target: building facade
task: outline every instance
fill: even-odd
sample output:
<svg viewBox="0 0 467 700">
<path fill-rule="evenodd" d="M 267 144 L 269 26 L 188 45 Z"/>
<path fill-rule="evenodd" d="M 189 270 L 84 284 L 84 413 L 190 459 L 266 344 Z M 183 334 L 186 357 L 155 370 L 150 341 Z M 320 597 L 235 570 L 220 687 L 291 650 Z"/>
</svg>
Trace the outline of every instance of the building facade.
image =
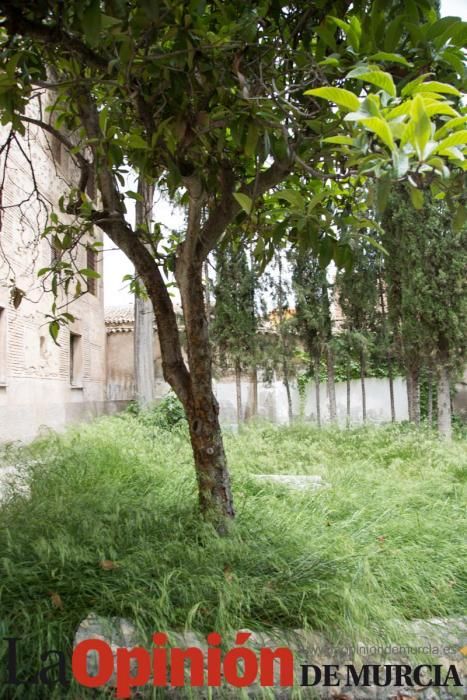
<svg viewBox="0 0 467 700">
<path fill-rule="evenodd" d="M 23 138 L 11 139 L 8 127 L 0 127 L 0 144 L 9 144 L 3 149 L 0 164 L 1 179 L 0 272 L 0 443 L 33 439 L 43 427 L 59 429 L 69 422 L 85 419 L 105 411 L 105 334 L 102 278 L 81 279 L 81 294 L 76 298 L 76 285 L 72 282 L 68 296 L 59 290 L 56 305 L 74 316 L 74 322 L 60 328 L 56 344 L 48 330 L 53 296 L 50 292 L 51 275 L 37 276 L 41 268 L 48 268 L 58 256 L 65 260 L 67 255 L 42 234 L 59 199 L 76 180 L 77 172 L 67 152 L 55 138 L 32 126 Z M 76 269 L 94 269 L 99 274 L 102 270 L 102 255 L 88 247 L 87 243 L 100 241 L 96 232 L 81 241 L 73 250 L 72 259 Z M 34 105 L 32 109 L 37 111 L 44 106 Z"/>
</svg>

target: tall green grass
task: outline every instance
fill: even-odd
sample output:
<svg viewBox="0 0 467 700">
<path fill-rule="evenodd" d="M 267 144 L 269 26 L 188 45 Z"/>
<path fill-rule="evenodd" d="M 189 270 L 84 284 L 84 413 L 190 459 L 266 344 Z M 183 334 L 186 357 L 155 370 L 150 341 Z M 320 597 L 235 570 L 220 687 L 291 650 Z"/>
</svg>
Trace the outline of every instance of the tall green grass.
<svg viewBox="0 0 467 700">
<path fill-rule="evenodd" d="M 403 620 L 465 614 L 466 589 L 465 550 L 465 440 L 446 445 L 429 432 L 400 426 L 343 431 L 298 425 L 286 429 L 266 424 L 246 427 L 237 435 L 229 433 L 225 437 L 238 515 L 230 537 L 220 539 L 198 519 L 195 480 L 189 445 L 183 427 L 169 432 L 129 415 L 101 420 L 70 430 L 64 435 L 46 437 L 7 457 L 19 464 L 20 475 L 0 510 L 0 637 L 13 636 L 22 638 L 19 674 L 35 668 L 44 649 L 69 650 L 77 625 L 92 611 L 105 616 L 122 616 L 133 620 L 146 635 L 157 630 L 190 628 L 198 631 L 313 627 L 333 639 L 401 642 Z M 255 480 L 256 473 L 320 474 L 331 486 L 316 492 L 296 492 Z M 5 645 L 0 643 L 0 689 L 5 665 Z M 28 690 L 20 687 L 18 697 L 43 697 Z M 102 561 L 114 562 L 114 568 L 102 568 Z"/>
</svg>

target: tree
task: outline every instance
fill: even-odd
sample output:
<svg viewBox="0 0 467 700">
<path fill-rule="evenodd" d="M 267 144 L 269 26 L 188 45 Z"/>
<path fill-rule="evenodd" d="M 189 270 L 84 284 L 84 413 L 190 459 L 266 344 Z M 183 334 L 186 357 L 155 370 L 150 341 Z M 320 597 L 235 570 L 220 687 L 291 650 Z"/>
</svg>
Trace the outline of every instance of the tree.
<svg viewBox="0 0 467 700">
<path fill-rule="evenodd" d="M 327 278 L 327 270 L 321 267 L 318 259 L 306 254 L 298 253 L 293 257 L 293 283 L 296 300 L 296 319 L 300 334 L 310 359 L 310 375 L 315 377 L 316 406 L 317 424 L 321 423 L 320 404 L 320 364 L 323 353 L 326 359 L 330 419 L 333 423 L 337 419 L 335 392 L 334 365 L 334 353 L 330 304 L 330 285 Z"/>
<path fill-rule="evenodd" d="M 240 424 L 244 418 L 242 405 L 241 382 L 242 371 L 256 367 L 257 316 L 255 306 L 255 271 L 250 267 L 244 246 L 235 250 L 231 242 L 221 247 L 216 251 L 216 281 L 214 289 L 215 303 L 213 320 L 211 326 L 211 334 L 221 367 L 233 366 L 235 371 L 237 404 L 237 419 Z"/>
<path fill-rule="evenodd" d="M 462 368 L 465 358 L 465 329 L 467 325 L 467 305 L 465 299 L 465 281 L 467 232 L 465 226 L 457 227 L 449 208 L 443 199 L 436 199 L 425 193 L 426 202 L 423 211 L 417 211 L 411 205 L 408 191 L 400 185 L 391 196 L 383 220 L 385 233 L 383 241 L 389 253 L 386 261 L 389 302 L 393 304 L 392 314 L 399 326 L 405 361 L 409 368 L 417 367 L 417 372 L 435 367 L 437 378 L 438 431 L 449 440 L 451 433 L 451 414 L 450 381 L 452 374 Z M 412 398 L 412 411 L 419 402 Z"/>
<path fill-rule="evenodd" d="M 344 325 L 351 339 L 351 343 L 357 350 L 360 363 L 360 375 L 362 398 L 362 417 L 364 423 L 367 417 L 365 377 L 368 358 L 374 341 L 374 333 L 377 316 L 378 295 L 377 276 L 377 250 L 368 243 L 355 252 L 352 270 L 341 273 L 338 277 L 338 299 L 345 318 Z"/>
<path fill-rule="evenodd" d="M 462 70 L 462 37 L 452 24 L 439 23 L 430 1 L 414 0 L 405 11 L 397 0 L 388 3 L 340 0 L 329 3 L 218 3 L 205 0 L 167 0 L 163 3 L 110 0 L 46 0 L 28 5 L 17 0 L 5 0 L 0 4 L 2 41 L 0 108 L 3 124 L 11 124 L 2 153 L 33 125 L 53 135 L 67 149 L 80 171 L 79 181 L 63 196 L 61 211 L 48 221 L 44 233 L 57 238 L 66 250 L 77 244 L 76 231 L 89 234 L 96 225 L 134 262 L 137 287 L 143 285 L 153 305 L 160 342 L 164 377 L 182 402 L 187 416 L 203 515 L 224 533 L 234 509 L 215 396 L 212 390 L 212 365 L 202 279 L 204 262 L 235 220 L 260 217 L 264 195 L 298 171 L 315 183 L 339 180 L 346 184 L 339 198 L 351 198 L 359 181 L 368 173 L 387 169 L 393 142 L 387 132 L 391 109 L 414 103 L 409 122 L 422 124 L 405 139 L 416 148 L 394 160 L 397 170 L 403 162 L 406 174 L 419 168 L 428 141 L 425 102 L 440 91 L 441 120 L 455 112 L 438 88 L 420 74 L 432 45 L 439 46 L 438 54 L 429 56 L 430 71 L 439 69 L 456 83 Z M 158 227 L 134 229 L 125 218 L 125 173 L 131 168 L 143 183 L 165 185 L 172 200 L 181 194 L 187 213 L 187 227 L 180 237 L 163 238 Z M 360 131 L 362 138 L 343 153 L 329 138 L 342 138 L 342 111 L 360 110 L 351 138 Z M 179 331 L 169 291 L 173 273 L 182 299 L 188 362 L 182 355 Z M 331 228 L 329 203 L 309 197 L 302 209 L 302 219 L 322 216 Z M 450 160 L 456 167 L 460 157 L 443 138 L 438 144 L 437 163 L 426 165 L 432 174 Z M 55 266 L 45 273 L 72 294 L 76 275 L 74 269 Z M 285 229 L 262 241 L 263 254 L 270 257 L 290 231 Z M 55 339 L 68 317 L 54 304 L 50 329 Z M 407 92 L 398 97 L 391 75 L 380 68 L 376 61 L 386 63 Z M 97 203 L 86 196 L 86 186 L 94 173 L 99 195 Z M 354 145 L 359 157 L 376 152 L 372 164 L 348 160 Z M 44 89 L 53 95 L 53 106 L 47 115 L 42 109 Z M 444 127 L 462 145 L 462 133 L 457 124 Z M 380 109 L 384 97 L 384 127 L 371 112 Z M 359 98 L 363 84 L 380 93 Z M 324 108 L 322 100 L 337 100 L 338 109 Z M 330 87 L 345 78 L 350 89 Z M 308 236 L 303 226 L 298 235 Z"/>
</svg>

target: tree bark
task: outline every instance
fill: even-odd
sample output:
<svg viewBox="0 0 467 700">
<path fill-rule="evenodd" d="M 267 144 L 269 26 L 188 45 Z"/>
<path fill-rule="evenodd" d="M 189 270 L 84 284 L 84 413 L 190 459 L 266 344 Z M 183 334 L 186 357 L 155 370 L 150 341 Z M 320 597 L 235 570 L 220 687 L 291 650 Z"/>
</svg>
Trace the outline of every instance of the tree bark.
<svg viewBox="0 0 467 700">
<path fill-rule="evenodd" d="M 433 424 L 433 379 L 431 370 L 430 370 L 427 378 L 428 384 L 427 407 L 427 423 L 431 428 Z"/>
<path fill-rule="evenodd" d="M 450 374 L 446 356 L 441 354 L 438 362 L 437 369 L 437 425 L 439 433 L 442 437 L 449 441 L 452 439 L 452 420 L 451 409 L 450 386 Z"/>
<path fill-rule="evenodd" d="M 240 361 L 236 359 L 235 364 L 236 392 L 236 401 L 237 419 L 237 423 L 240 424 L 243 419 L 242 397 L 241 376 L 241 368 Z"/>
<path fill-rule="evenodd" d="M 407 372 L 406 377 L 406 388 L 407 392 L 408 410 L 408 417 L 410 422 L 414 422 L 413 400 L 412 377 L 410 372 Z"/>
<path fill-rule="evenodd" d="M 146 406 L 152 403 L 155 397 L 154 390 L 154 313 L 151 301 L 135 295 L 134 314 L 134 358 L 135 392 L 136 401 L 142 406 Z M 142 199 L 137 200 L 135 207 L 135 224 L 136 230 L 148 224 L 151 218 L 155 187 L 146 183 L 139 177 L 138 186 L 138 192 Z"/>
<path fill-rule="evenodd" d="M 252 372 L 252 412 L 251 414 L 253 418 L 257 417 L 258 413 L 258 373 L 257 368 L 255 365 Z"/>
<path fill-rule="evenodd" d="M 208 328 L 211 321 L 211 300 L 210 289 L 209 268 L 209 264 L 207 258 L 204 263 L 204 281 L 205 287 L 206 309 L 206 315 L 208 324 Z"/>
<path fill-rule="evenodd" d="M 290 386 L 288 364 L 286 359 L 284 356 L 283 361 L 283 382 L 286 390 L 288 409 L 288 415 L 290 424 L 293 420 L 293 410 L 291 393 Z"/>
<path fill-rule="evenodd" d="M 361 384 L 362 406 L 362 420 L 365 424 L 367 419 L 366 402 L 366 398 L 365 375 L 366 365 L 365 360 L 365 356 L 364 352 L 361 352 L 360 357 L 360 368 Z"/>
<path fill-rule="evenodd" d="M 326 356 L 327 362 L 327 379 L 329 402 L 329 406 L 330 420 L 333 424 L 337 419 L 336 399 L 335 386 L 334 353 L 328 343 Z"/>
<path fill-rule="evenodd" d="M 351 369 L 347 368 L 346 385 L 346 425 L 347 429 L 350 428 L 351 406 L 351 389 L 350 374 L 350 370 Z"/>
<path fill-rule="evenodd" d="M 180 291 L 184 317 L 188 360 L 191 380 L 191 390 L 190 395 L 184 406 L 187 416 L 198 484 L 200 509 L 205 519 L 213 524 L 220 534 L 225 534 L 228 530 L 229 520 L 235 516 L 230 482 L 219 419 L 219 406 L 212 389 L 212 360 L 208 332 L 202 276 L 202 265 L 185 259 L 182 252 L 177 262 L 176 277 Z"/>
<path fill-rule="evenodd" d="M 420 425 L 420 393 L 419 372 L 418 368 L 413 367 L 408 369 L 407 378 L 407 387 L 409 403 L 409 420 L 417 425 Z"/>
<path fill-rule="evenodd" d="M 391 422 L 395 423 L 396 417 L 395 408 L 394 385 L 393 373 L 392 364 L 392 360 L 389 353 L 387 358 L 388 370 L 388 374 L 389 388 L 390 400 Z"/>
<path fill-rule="evenodd" d="M 421 414 L 420 407 L 420 383 L 419 374 L 418 370 L 417 370 L 413 380 L 413 403 L 414 417 L 414 421 L 416 425 L 420 425 Z"/>
<path fill-rule="evenodd" d="M 321 422 L 320 399 L 320 364 L 319 357 L 316 357 L 314 363 L 315 388 L 316 410 L 316 416 L 317 426 L 321 428 Z"/>
</svg>

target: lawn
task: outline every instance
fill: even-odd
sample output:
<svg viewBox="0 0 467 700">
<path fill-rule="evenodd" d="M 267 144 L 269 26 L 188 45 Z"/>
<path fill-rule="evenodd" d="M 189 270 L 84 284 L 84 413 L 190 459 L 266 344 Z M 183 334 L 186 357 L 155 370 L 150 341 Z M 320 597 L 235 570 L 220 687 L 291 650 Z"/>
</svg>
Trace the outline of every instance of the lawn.
<svg viewBox="0 0 467 700">
<path fill-rule="evenodd" d="M 21 477 L 0 509 L 0 635 L 22 638 L 19 673 L 35 665 L 43 649 L 69 650 L 77 624 L 91 612 L 128 617 L 147 633 L 187 627 L 198 631 L 312 627 L 333 638 L 376 640 L 400 638 L 404 620 L 465 614 L 466 587 L 465 506 L 466 442 L 459 437 L 450 445 L 441 443 L 432 432 L 403 425 L 342 431 L 299 425 L 288 428 L 259 423 L 225 436 L 238 516 L 230 537 L 221 539 L 200 523 L 196 511 L 196 487 L 189 446 L 183 426 L 169 431 L 154 424 L 150 418 L 128 415 L 102 419 L 67 431 L 63 436 L 50 435 L 21 450 L 8 450 L 3 459 L 19 465 Z M 297 492 L 254 480 L 257 473 L 319 474 L 331 485 L 318 491 Z M 5 645 L 0 645 L 0 677 L 5 665 Z"/>
</svg>

